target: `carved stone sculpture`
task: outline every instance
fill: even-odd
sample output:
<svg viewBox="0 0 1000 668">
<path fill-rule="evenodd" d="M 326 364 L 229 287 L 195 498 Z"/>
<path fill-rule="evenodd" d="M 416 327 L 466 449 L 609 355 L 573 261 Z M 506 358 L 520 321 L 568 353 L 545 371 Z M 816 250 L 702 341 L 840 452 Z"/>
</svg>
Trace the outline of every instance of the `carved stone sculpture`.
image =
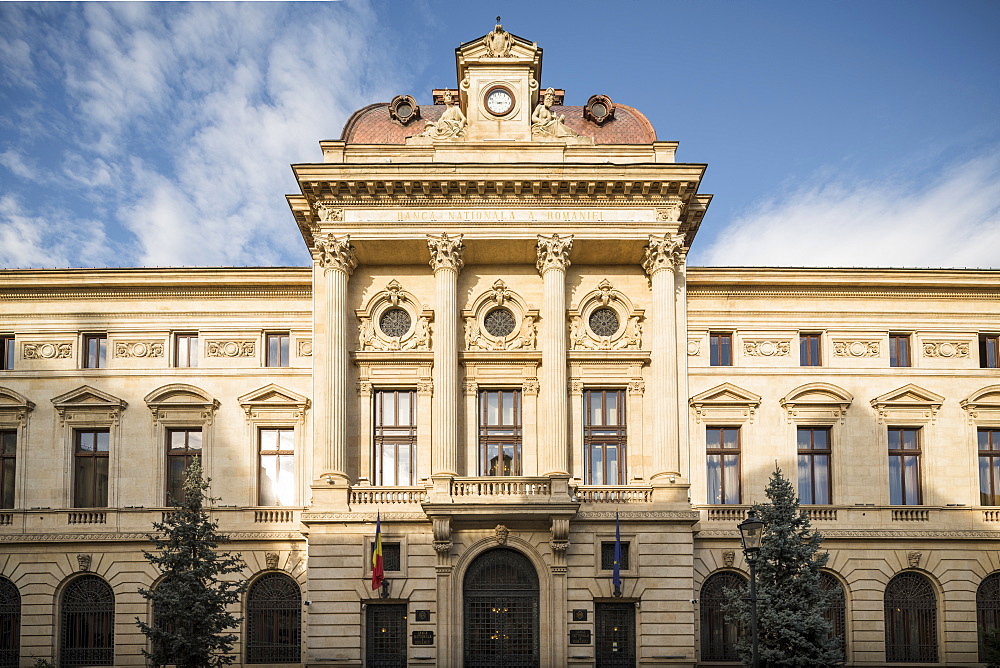
<svg viewBox="0 0 1000 668">
<path fill-rule="evenodd" d="M 509 535 L 509 531 L 507 527 L 502 524 L 498 524 L 495 528 L 495 537 L 499 545 L 505 545 L 507 541 Z"/>
<path fill-rule="evenodd" d="M 650 275 L 661 269 L 672 268 L 683 261 L 683 236 L 666 234 L 661 236 L 650 235 L 643 262 L 643 269 Z"/>
<path fill-rule="evenodd" d="M 272 570 L 278 568 L 279 555 L 275 552 L 267 552 L 265 555 L 265 563 L 267 568 Z"/>
<path fill-rule="evenodd" d="M 76 556 L 78 564 L 78 569 L 82 572 L 86 572 L 90 570 L 92 563 L 92 554 L 77 554 Z"/>
<path fill-rule="evenodd" d="M 513 41 L 511 35 L 504 30 L 500 22 L 500 18 L 498 15 L 496 25 L 493 32 L 487 35 L 485 39 L 486 52 L 488 57 L 510 57 L 511 48 Z"/>
<path fill-rule="evenodd" d="M 735 557 L 735 550 L 724 550 L 722 554 L 723 559 L 723 563 L 726 568 L 732 568 L 734 563 Z"/>
<path fill-rule="evenodd" d="M 72 344 L 68 343 L 44 343 L 40 344 L 30 343 L 25 343 L 22 347 L 22 355 L 24 359 L 41 359 L 68 358 L 72 356 Z"/>
<path fill-rule="evenodd" d="M 531 127 L 532 135 L 539 135 L 558 138 L 565 137 L 575 137 L 579 135 L 564 124 L 565 115 L 558 115 L 551 111 L 555 98 L 555 90 L 550 87 L 545 92 L 542 99 L 536 107 L 531 116 Z"/>
<path fill-rule="evenodd" d="M 920 562 L 922 557 L 922 553 L 917 551 L 912 551 L 907 554 L 908 563 L 910 568 L 919 568 Z"/>
<path fill-rule="evenodd" d="M 459 105 L 452 104 L 453 97 L 450 91 L 446 89 L 443 94 L 443 98 L 446 109 L 438 121 L 428 121 L 423 132 L 419 133 L 416 137 L 425 137 L 436 140 L 460 139 L 465 137 L 466 132 L 467 120 Z"/>
<path fill-rule="evenodd" d="M 339 237 L 331 233 L 324 238 L 316 239 L 314 246 L 314 257 L 319 265 L 326 269 L 338 270 L 350 275 L 357 266 L 357 260 L 355 256 L 355 247 L 349 243 L 349 235 Z"/>
<path fill-rule="evenodd" d="M 428 235 L 428 247 L 431 255 L 430 265 L 435 272 L 440 269 L 451 269 L 457 272 L 463 267 L 462 253 L 465 247 L 462 242 L 463 234 L 452 236 L 444 233 L 439 236 Z"/>
<path fill-rule="evenodd" d="M 569 255 L 573 242 L 573 235 L 561 236 L 555 233 L 549 237 L 538 235 L 536 248 L 537 254 L 536 266 L 539 272 L 543 274 L 547 269 L 559 269 L 565 271 L 570 264 Z"/>
</svg>

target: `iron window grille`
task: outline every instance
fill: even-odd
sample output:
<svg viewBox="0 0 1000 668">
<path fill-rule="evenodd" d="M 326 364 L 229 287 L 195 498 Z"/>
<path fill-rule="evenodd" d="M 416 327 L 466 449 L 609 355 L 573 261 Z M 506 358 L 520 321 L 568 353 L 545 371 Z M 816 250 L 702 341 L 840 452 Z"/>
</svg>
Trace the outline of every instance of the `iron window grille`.
<svg viewBox="0 0 1000 668">
<path fill-rule="evenodd" d="M 600 485 L 623 485 L 626 481 L 626 455 L 625 392 L 621 390 L 585 390 L 584 395 L 584 439 L 586 476 L 587 484 Z"/>
<path fill-rule="evenodd" d="M 977 430 L 980 479 L 980 504 L 984 506 L 995 506 L 1000 505 L 1000 429 L 981 428 Z"/>
<path fill-rule="evenodd" d="M 192 368 L 198 366 L 198 347 L 199 337 L 197 333 L 190 334 L 176 334 L 174 341 L 174 366 L 180 368 Z"/>
<path fill-rule="evenodd" d="M 247 597 L 247 664 L 274 663 L 299 663 L 301 659 L 301 594 L 297 583 L 290 577 L 282 573 L 267 573 L 250 586 Z"/>
<path fill-rule="evenodd" d="M 745 591 L 748 582 L 744 577 L 733 572 L 725 571 L 711 575 L 703 584 L 699 598 L 700 610 L 700 641 L 702 661 L 739 661 L 739 656 L 736 649 L 736 643 L 743 633 L 741 628 L 734 622 L 728 619 L 724 611 L 724 606 L 730 600 L 726 594 L 728 590 Z"/>
<path fill-rule="evenodd" d="M 740 484 L 740 429 L 736 427 L 706 427 L 706 435 L 708 504 L 737 504 L 741 503 Z"/>
<path fill-rule="evenodd" d="M 401 485 L 406 486 L 415 484 L 415 453 L 417 436 L 416 419 L 416 392 L 412 390 L 379 390 L 374 395 L 375 410 L 374 441 L 374 480 L 376 485 L 383 486 Z"/>
<path fill-rule="evenodd" d="M 386 572 L 397 572 L 401 571 L 401 544 L 397 542 L 382 542 L 383 562 L 383 570 Z M 373 542 L 371 546 L 371 557 L 374 557 L 375 544 Z M 372 559 L 369 559 L 368 564 L 369 572 L 371 568 Z"/>
<path fill-rule="evenodd" d="M 14 508 L 17 432 L 13 430 L 1 430 L 0 435 L 0 508 L 9 509 Z"/>
<path fill-rule="evenodd" d="M 592 332 L 599 337 L 611 337 L 619 331 L 620 327 L 620 323 L 618 315 L 616 311 L 609 307 L 602 307 L 593 311 L 588 318 L 588 324 Z"/>
<path fill-rule="evenodd" d="M 906 334 L 889 334 L 890 358 L 890 367 L 907 367 L 911 366 L 910 357 L 910 335 Z"/>
<path fill-rule="evenodd" d="M 886 661 L 907 663 L 920 662 L 937 662 L 936 598 L 933 587 L 926 577 L 916 572 L 903 572 L 894 577 L 886 586 L 884 598 Z"/>
<path fill-rule="evenodd" d="M 846 596 L 843 586 L 835 576 L 826 572 L 820 572 L 820 587 L 829 594 L 828 604 L 823 613 L 830 624 L 831 632 L 830 637 L 838 641 L 841 658 L 846 658 Z"/>
<path fill-rule="evenodd" d="M 112 589 L 104 580 L 94 575 L 83 575 L 69 583 L 63 593 L 61 601 L 61 621 L 60 666 L 73 666 L 114 665 L 114 623 L 115 601 Z"/>
<path fill-rule="evenodd" d="M 81 508 L 108 507 L 110 430 L 104 429 L 97 430 L 76 430 L 74 434 L 75 447 L 74 468 L 74 507 Z"/>
<path fill-rule="evenodd" d="M 172 429 L 167 431 L 167 478 L 166 482 L 167 492 L 166 501 L 167 505 L 181 505 L 184 497 L 183 487 L 187 468 L 195 459 L 200 458 L 202 450 L 202 429 Z"/>
<path fill-rule="evenodd" d="M 521 411 L 521 390 L 486 390 L 479 393 L 480 412 L 479 427 L 479 444 L 482 476 L 520 476 L 522 469 L 521 456 L 522 432 Z"/>
<path fill-rule="evenodd" d="M 986 630 L 993 630 L 1000 629 L 1000 572 L 995 572 L 985 577 L 977 589 L 976 601 L 977 605 L 977 627 Z M 982 635 L 980 635 L 979 654 L 979 660 L 983 662 L 987 661 L 985 648 L 982 643 Z"/>
<path fill-rule="evenodd" d="M 266 367 L 289 367 L 289 333 L 270 333 L 266 335 Z"/>
<path fill-rule="evenodd" d="M 595 607 L 595 648 L 596 668 L 633 668 L 636 664 L 635 604 L 631 602 L 596 602 Z"/>
<path fill-rule="evenodd" d="M 889 476 L 890 505 L 918 505 L 922 504 L 920 478 L 920 457 L 921 453 L 920 428 L 901 428 L 896 427 L 888 429 Z"/>
<path fill-rule="evenodd" d="M 830 429 L 825 427 L 798 427 L 797 432 L 798 464 L 798 491 L 801 504 L 832 504 Z"/>
<path fill-rule="evenodd" d="M 614 567 L 614 553 L 615 541 L 603 541 L 601 544 L 601 564 L 600 569 L 603 571 L 612 571 Z M 630 566 L 629 549 L 631 544 L 627 541 L 621 541 L 621 557 L 620 570 L 625 571 L 629 570 Z"/>
<path fill-rule="evenodd" d="M 365 654 L 367 668 L 407 668 L 407 605 L 403 604 L 367 603 L 366 608 L 366 631 Z"/>
<path fill-rule="evenodd" d="M 733 357 L 732 352 L 732 333 L 725 333 L 714 332 L 710 334 L 710 366 L 731 366 Z"/>
<path fill-rule="evenodd" d="M 84 348 L 84 368 L 96 369 L 101 368 L 106 368 L 107 364 L 107 334 L 88 334 L 83 336 Z"/>
<path fill-rule="evenodd" d="M 0 666 L 7 667 L 17 667 L 19 663 L 21 608 L 21 597 L 15 584 L 5 577 L 0 577 Z"/>
<path fill-rule="evenodd" d="M 821 357 L 821 334 L 800 334 L 800 366 L 822 366 Z"/>
</svg>

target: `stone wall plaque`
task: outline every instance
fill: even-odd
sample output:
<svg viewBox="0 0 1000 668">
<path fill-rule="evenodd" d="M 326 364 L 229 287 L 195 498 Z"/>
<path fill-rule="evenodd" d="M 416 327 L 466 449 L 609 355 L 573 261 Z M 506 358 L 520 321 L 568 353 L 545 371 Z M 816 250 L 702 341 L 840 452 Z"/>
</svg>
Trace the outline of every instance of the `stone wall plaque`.
<svg viewBox="0 0 1000 668">
<path fill-rule="evenodd" d="M 413 630 L 411 636 L 411 644 L 414 646 L 428 646 L 434 644 L 434 632 L 429 630 Z"/>
<path fill-rule="evenodd" d="M 430 621 L 430 610 L 415 610 L 415 620 L 419 622 L 426 622 Z"/>
<path fill-rule="evenodd" d="M 575 645 L 587 645 L 591 644 L 591 631 L 588 629 L 572 629 L 570 632 L 570 644 Z"/>
<path fill-rule="evenodd" d="M 587 621 L 587 609 L 573 609 L 572 613 L 572 617 L 573 621 Z"/>
</svg>

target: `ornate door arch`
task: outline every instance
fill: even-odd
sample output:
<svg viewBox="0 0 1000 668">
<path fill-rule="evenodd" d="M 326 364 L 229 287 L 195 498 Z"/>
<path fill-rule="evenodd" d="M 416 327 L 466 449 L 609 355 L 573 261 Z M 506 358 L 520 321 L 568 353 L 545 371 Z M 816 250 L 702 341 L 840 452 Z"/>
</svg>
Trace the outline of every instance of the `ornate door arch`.
<svg viewBox="0 0 1000 668">
<path fill-rule="evenodd" d="M 463 581 L 464 611 L 463 632 L 464 644 L 464 667 L 469 668 L 536 668 L 540 665 L 539 638 L 539 581 L 534 566 L 522 553 L 509 548 L 495 548 L 480 555 L 470 564 Z"/>
</svg>

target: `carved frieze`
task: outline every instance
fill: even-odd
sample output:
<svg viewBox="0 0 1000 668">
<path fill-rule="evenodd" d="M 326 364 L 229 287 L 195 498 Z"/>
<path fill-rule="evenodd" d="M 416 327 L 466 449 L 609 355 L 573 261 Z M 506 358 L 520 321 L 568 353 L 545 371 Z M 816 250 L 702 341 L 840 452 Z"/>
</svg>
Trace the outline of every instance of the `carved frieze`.
<svg viewBox="0 0 1000 668">
<path fill-rule="evenodd" d="M 357 260 L 355 254 L 355 248 L 349 241 L 349 235 L 339 236 L 330 233 L 323 237 L 316 238 L 313 249 L 313 256 L 318 265 L 328 270 L 336 270 L 344 272 L 349 276 L 357 266 Z"/>
<path fill-rule="evenodd" d="M 678 222 L 683 212 L 683 203 L 680 199 L 667 202 L 665 206 L 656 209 L 656 216 L 657 222 Z"/>
<path fill-rule="evenodd" d="M 125 358 L 156 358 L 163 357 L 164 351 L 164 345 L 162 341 L 136 341 L 132 342 L 120 341 L 116 341 L 114 350 L 116 357 Z"/>
<path fill-rule="evenodd" d="M 834 350 L 834 356 L 841 357 L 880 357 L 880 342 L 868 340 L 840 340 L 833 342 Z"/>
<path fill-rule="evenodd" d="M 756 340 L 744 340 L 744 354 L 748 356 L 763 356 L 767 357 L 778 356 L 790 356 L 790 341 Z"/>
<path fill-rule="evenodd" d="M 312 339 L 297 339 L 296 348 L 297 355 L 301 357 L 311 357 L 313 353 L 313 346 Z"/>
<path fill-rule="evenodd" d="M 209 357 L 223 357 L 227 358 L 246 357 L 253 357 L 256 353 L 256 342 L 252 340 L 215 340 L 213 341 L 206 341 L 206 355 Z"/>
<path fill-rule="evenodd" d="M 344 209 L 330 202 L 316 201 L 315 206 L 316 214 L 320 221 L 325 222 L 342 222 L 344 219 Z"/>
<path fill-rule="evenodd" d="M 924 357 L 953 358 L 968 358 L 970 355 L 970 348 L 969 343 L 957 341 L 923 341 L 922 345 Z"/>
<path fill-rule="evenodd" d="M 443 269 L 448 269 L 458 272 L 464 265 L 462 254 L 464 250 L 463 234 L 449 236 L 446 232 L 439 235 L 428 235 L 427 240 L 430 256 L 430 265 L 434 272 Z"/>
<path fill-rule="evenodd" d="M 43 359 L 68 358 L 72 356 L 72 343 L 54 343 L 24 343 L 22 346 L 22 355 L 23 359 Z"/>
<path fill-rule="evenodd" d="M 536 247 L 537 256 L 536 267 L 541 275 L 550 269 L 555 269 L 565 271 L 570 263 L 569 254 L 573 244 L 573 235 L 560 236 L 558 233 L 550 236 L 538 235 Z"/>
<path fill-rule="evenodd" d="M 654 235 L 649 235 L 648 243 L 645 249 L 645 255 L 642 265 L 647 274 L 651 276 L 656 272 L 662 269 L 671 269 L 683 263 L 684 255 L 683 244 L 684 238 L 680 235 L 665 234 L 660 236 Z"/>
</svg>

